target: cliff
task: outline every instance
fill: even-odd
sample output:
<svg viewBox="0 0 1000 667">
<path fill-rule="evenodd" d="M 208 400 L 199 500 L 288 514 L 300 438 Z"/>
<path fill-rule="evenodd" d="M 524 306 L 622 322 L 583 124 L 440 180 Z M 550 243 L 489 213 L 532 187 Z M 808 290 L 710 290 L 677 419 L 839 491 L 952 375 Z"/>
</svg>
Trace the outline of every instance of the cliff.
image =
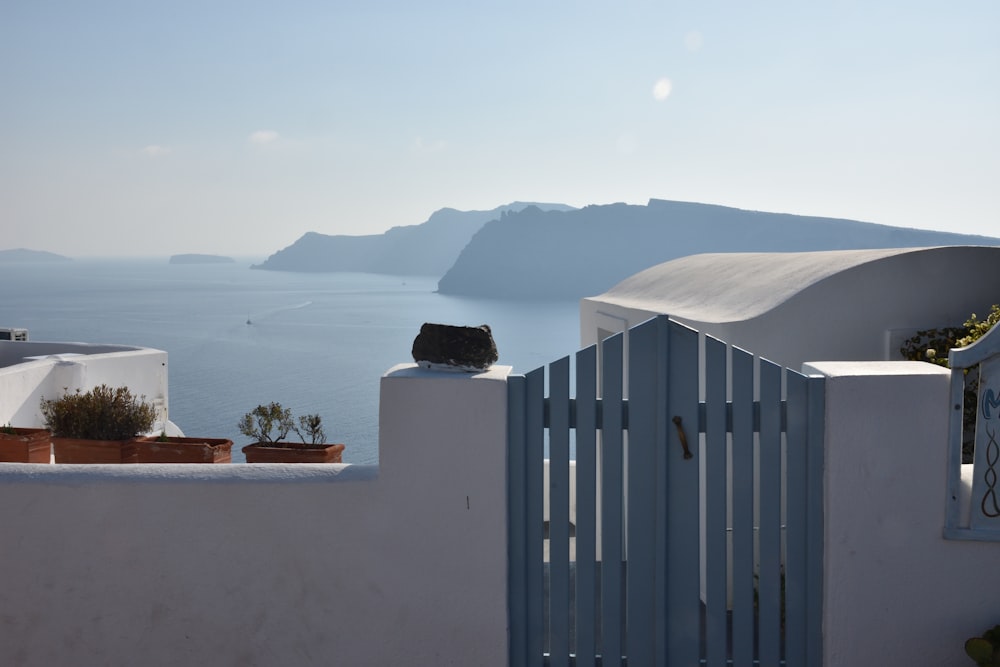
<svg viewBox="0 0 1000 667">
<path fill-rule="evenodd" d="M 1000 245 L 999 238 L 901 228 L 849 220 L 751 211 L 706 204 L 652 200 L 645 206 L 619 204 L 590 206 L 573 211 L 545 211 L 531 207 L 485 224 L 474 236 L 439 283 L 440 293 L 500 298 L 579 298 L 604 292 L 628 276 L 649 267 L 681 256 L 709 252 L 769 252 L 960 245 Z"/>
<path fill-rule="evenodd" d="M 426 222 L 417 225 L 394 227 L 382 234 L 361 236 L 327 235 L 314 232 L 307 233 L 290 246 L 275 253 L 260 264 L 251 268 L 299 272 L 363 272 L 402 275 L 422 275 L 441 276 L 450 268 L 459 254 L 479 228 L 509 211 L 518 211 L 530 205 L 547 210 L 571 210 L 571 207 L 558 204 L 532 204 L 516 202 L 487 211 L 463 211 L 447 208 L 435 211 Z"/>
</svg>

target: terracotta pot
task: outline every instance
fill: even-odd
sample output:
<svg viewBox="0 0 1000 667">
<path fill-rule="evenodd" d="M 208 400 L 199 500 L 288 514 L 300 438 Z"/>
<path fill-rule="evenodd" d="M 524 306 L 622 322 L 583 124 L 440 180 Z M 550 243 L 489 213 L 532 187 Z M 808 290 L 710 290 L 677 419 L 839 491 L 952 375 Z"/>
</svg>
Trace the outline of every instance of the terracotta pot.
<svg viewBox="0 0 1000 667">
<path fill-rule="evenodd" d="M 247 463 L 342 463 L 342 454 L 345 448 L 345 444 L 326 444 L 291 447 L 281 447 L 269 446 L 260 442 L 245 446 L 241 449 L 246 456 Z"/>
<path fill-rule="evenodd" d="M 0 432 L 0 462 L 39 463 L 51 464 L 51 435 L 49 430 L 45 429 L 12 427 L 8 429 L 15 433 Z"/>
<path fill-rule="evenodd" d="M 122 463 L 231 463 L 232 441 L 227 439 L 216 439 L 185 437 L 175 437 L 146 436 L 132 439 L 124 448 Z"/>
<path fill-rule="evenodd" d="M 132 440 L 101 440 L 70 438 L 53 436 L 51 440 L 56 463 L 79 464 L 117 464 L 123 462 L 123 453 L 125 446 Z"/>
</svg>

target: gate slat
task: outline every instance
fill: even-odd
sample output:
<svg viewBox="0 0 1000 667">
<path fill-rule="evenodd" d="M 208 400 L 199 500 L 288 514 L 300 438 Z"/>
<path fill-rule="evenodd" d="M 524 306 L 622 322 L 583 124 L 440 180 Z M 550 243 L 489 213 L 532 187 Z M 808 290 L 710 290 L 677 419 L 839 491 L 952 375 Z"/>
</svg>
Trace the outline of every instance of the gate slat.
<svg viewBox="0 0 1000 667">
<path fill-rule="evenodd" d="M 527 640 L 528 635 L 527 618 L 527 548 L 526 483 L 525 420 L 526 390 L 524 376 L 509 376 L 508 383 L 508 542 L 509 593 L 510 661 L 512 665 L 529 664 Z"/>
<path fill-rule="evenodd" d="M 550 666 L 555 667 L 568 667 L 571 648 L 569 623 L 570 601 L 569 544 L 569 506 L 570 496 L 569 473 L 569 358 L 565 357 L 549 365 L 549 568 Z"/>
<path fill-rule="evenodd" d="M 727 468 L 726 387 L 727 383 L 726 344 L 706 335 L 705 340 L 705 394 L 706 412 L 705 435 L 705 594 L 706 614 L 705 619 L 706 667 L 722 667 L 726 660 L 727 552 Z"/>
<path fill-rule="evenodd" d="M 657 347 L 658 353 L 657 394 L 660 398 L 656 407 L 657 453 L 656 477 L 657 483 L 655 505 L 658 516 L 655 533 L 655 565 L 657 576 L 655 582 L 657 616 L 654 628 L 658 630 L 666 625 L 668 609 L 663 593 L 666 589 L 668 550 L 666 523 L 668 515 L 668 490 L 665 482 L 667 478 L 668 455 L 672 425 L 669 415 L 669 378 L 666 369 L 669 364 L 669 346 L 670 326 L 668 316 L 657 317 Z M 667 665 L 667 638 L 657 630 L 656 634 L 655 665 L 662 666 Z"/>
<path fill-rule="evenodd" d="M 623 334 L 616 334 L 602 342 L 601 379 L 602 412 L 601 483 L 601 552 L 602 556 L 601 599 L 602 667 L 622 665 L 623 631 L 622 587 L 623 559 L 622 539 L 623 521 L 623 459 L 622 442 Z"/>
<path fill-rule="evenodd" d="M 668 340 L 668 413 L 671 419 L 679 416 L 692 456 L 685 460 L 677 428 L 667 439 L 666 451 L 667 469 L 667 512 L 666 523 L 667 545 L 667 577 L 665 582 L 666 622 L 662 630 L 667 642 L 667 665 L 697 665 L 699 661 L 701 625 L 700 598 L 700 538 L 698 429 L 699 397 L 698 332 L 670 320 Z"/>
<path fill-rule="evenodd" d="M 799 373 L 786 370 L 786 395 L 787 411 L 786 440 L 786 478 L 787 499 L 786 503 L 785 610 L 785 659 L 787 667 L 807 667 L 805 635 L 806 609 L 806 502 L 808 469 L 807 464 L 808 390 L 807 379 Z"/>
<path fill-rule="evenodd" d="M 825 382 L 823 377 L 809 377 L 808 382 L 808 418 L 807 449 L 808 489 L 806 498 L 807 510 L 806 580 L 807 592 L 807 616 L 806 625 L 807 665 L 821 665 L 823 653 L 822 621 L 823 593 L 824 509 L 824 484 Z"/>
<path fill-rule="evenodd" d="M 761 665 L 778 665 L 780 658 L 781 630 L 781 530 L 781 367 L 761 358 L 760 365 L 759 491 L 759 521 L 758 540 L 759 560 L 758 587 L 759 659 Z"/>
<path fill-rule="evenodd" d="M 544 527 L 543 523 L 544 507 L 543 485 L 544 471 L 544 368 L 539 368 L 526 375 L 525 446 L 527 456 L 525 472 L 526 540 L 527 569 L 526 573 L 527 603 L 526 616 L 528 631 L 528 665 L 542 665 L 544 652 Z"/>
<path fill-rule="evenodd" d="M 627 447 L 627 509 L 625 554 L 627 566 L 627 632 L 626 653 L 629 664 L 654 665 L 656 629 L 658 620 L 655 599 L 655 583 L 659 578 L 655 570 L 655 552 L 658 516 L 655 510 L 657 461 L 657 444 L 656 440 L 657 376 L 663 361 L 659 359 L 657 348 L 659 323 L 654 318 L 632 329 L 629 334 L 628 400 L 629 412 Z"/>
<path fill-rule="evenodd" d="M 596 434 L 597 429 L 596 412 L 596 346 L 591 346 L 578 352 L 576 356 L 576 561 L 576 667 L 595 667 L 596 645 L 596 508 L 597 453 Z"/>
<path fill-rule="evenodd" d="M 754 659 L 754 498 L 755 494 L 754 461 L 754 426 L 753 413 L 754 391 L 754 360 L 751 354 L 737 348 L 732 348 L 732 371 L 732 501 L 732 655 L 733 667 L 752 667 Z"/>
</svg>

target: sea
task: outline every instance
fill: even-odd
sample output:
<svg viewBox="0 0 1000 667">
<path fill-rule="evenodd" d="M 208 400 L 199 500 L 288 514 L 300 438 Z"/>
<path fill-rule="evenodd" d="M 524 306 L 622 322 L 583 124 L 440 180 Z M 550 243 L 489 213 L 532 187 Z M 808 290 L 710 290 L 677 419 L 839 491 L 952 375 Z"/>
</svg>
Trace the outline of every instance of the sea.
<svg viewBox="0 0 1000 667">
<path fill-rule="evenodd" d="M 259 404 L 277 401 L 297 415 L 321 414 L 328 441 L 345 443 L 344 462 L 366 464 L 378 462 L 378 405 L 380 376 L 396 364 L 412 362 L 411 345 L 424 322 L 469 326 L 490 325 L 502 363 L 522 374 L 576 351 L 579 344 L 579 301 L 512 301 L 451 296 L 437 293 L 437 277 L 352 273 L 292 273 L 250 269 L 253 258 L 218 264 L 171 264 L 166 257 L 135 259 L 76 259 L 64 262 L 0 263 L 0 327 L 28 328 L 30 340 L 120 344 L 161 349 L 168 353 L 169 417 L 187 435 L 233 439 L 233 463 L 245 462 L 240 447 L 250 441 L 236 429 L 240 417 Z"/>
</svg>

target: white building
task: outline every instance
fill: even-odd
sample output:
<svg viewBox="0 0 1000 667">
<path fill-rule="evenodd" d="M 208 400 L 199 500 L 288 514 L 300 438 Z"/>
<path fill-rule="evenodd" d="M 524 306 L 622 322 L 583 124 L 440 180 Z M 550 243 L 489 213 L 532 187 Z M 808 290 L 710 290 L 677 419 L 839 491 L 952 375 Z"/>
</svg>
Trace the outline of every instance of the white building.
<svg viewBox="0 0 1000 667">
<path fill-rule="evenodd" d="M 180 435 L 180 431 L 169 420 L 167 352 L 155 349 L 120 345 L 105 345 L 64 342 L 45 342 L 0 340 L 0 423 L 23 427 L 43 427 L 40 403 L 42 398 L 51 399 L 76 390 L 87 391 L 102 384 L 113 386 L 128 386 L 132 392 L 153 405 L 157 412 L 154 431 L 167 430 L 169 435 Z"/>
<path fill-rule="evenodd" d="M 1000 302 L 1000 247 L 962 247 L 785 253 L 741 253 L 693 255 L 661 264 L 633 275 L 601 295 L 581 300 L 581 343 L 586 346 L 664 313 L 705 333 L 796 370 L 806 361 L 863 361 L 900 359 L 899 345 L 917 330 L 946 326 L 959 326 L 974 312 L 984 317 L 992 304 Z"/>
</svg>

